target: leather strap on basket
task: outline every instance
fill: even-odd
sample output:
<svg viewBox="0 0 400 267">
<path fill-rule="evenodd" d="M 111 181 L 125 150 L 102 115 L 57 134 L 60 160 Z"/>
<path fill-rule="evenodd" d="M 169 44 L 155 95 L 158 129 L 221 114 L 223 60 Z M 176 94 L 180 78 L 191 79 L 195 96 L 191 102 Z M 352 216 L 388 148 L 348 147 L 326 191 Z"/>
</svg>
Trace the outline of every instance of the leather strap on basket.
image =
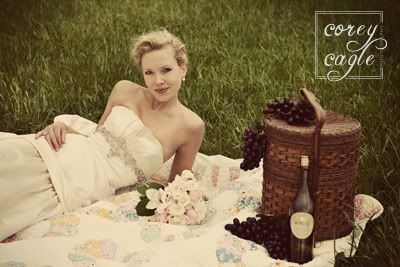
<svg viewBox="0 0 400 267">
<path fill-rule="evenodd" d="M 319 102 L 315 95 L 303 87 L 300 91 L 301 95 L 308 101 L 314 110 L 315 118 L 314 145 L 313 143 L 314 152 L 313 159 L 314 157 L 313 164 L 313 173 L 311 182 L 312 190 L 312 195 L 315 209 L 314 210 L 315 226 L 317 226 L 319 222 L 317 221 L 319 212 L 318 201 L 319 190 L 318 188 L 319 184 L 320 162 L 320 144 L 321 130 L 325 121 L 326 113 L 319 103 Z M 317 227 L 313 228 L 317 230 Z"/>
</svg>

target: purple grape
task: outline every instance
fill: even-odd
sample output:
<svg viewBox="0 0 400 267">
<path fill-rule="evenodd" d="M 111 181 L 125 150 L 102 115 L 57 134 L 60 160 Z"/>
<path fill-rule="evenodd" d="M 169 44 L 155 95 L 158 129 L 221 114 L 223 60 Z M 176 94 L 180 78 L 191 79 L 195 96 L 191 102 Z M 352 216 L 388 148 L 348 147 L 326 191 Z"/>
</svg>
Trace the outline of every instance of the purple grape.
<svg viewBox="0 0 400 267">
<path fill-rule="evenodd" d="M 265 150 L 265 138 L 263 132 L 262 127 L 251 127 L 256 130 L 251 130 L 248 126 L 245 130 L 244 136 L 242 137 L 243 145 L 242 147 L 243 161 L 240 165 L 240 168 L 245 171 L 253 169 L 257 166 L 259 168 L 259 163 L 261 159 L 264 155 L 263 154 Z"/>
</svg>

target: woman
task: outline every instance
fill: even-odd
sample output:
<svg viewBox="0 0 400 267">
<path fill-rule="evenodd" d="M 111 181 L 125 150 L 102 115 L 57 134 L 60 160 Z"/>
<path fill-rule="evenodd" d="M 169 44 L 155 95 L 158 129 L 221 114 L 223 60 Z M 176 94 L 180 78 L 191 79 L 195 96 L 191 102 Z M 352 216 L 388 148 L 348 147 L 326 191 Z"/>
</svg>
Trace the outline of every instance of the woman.
<svg viewBox="0 0 400 267">
<path fill-rule="evenodd" d="M 188 61 L 185 46 L 179 39 L 164 29 L 140 36 L 136 41 L 131 53 L 143 72 L 146 88 L 129 81 L 121 81 L 116 84 L 110 95 L 104 112 L 94 133 L 85 134 L 71 124 L 57 121 L 34 135 L 18 135 L 6 133 L 0 133 L 0 241 L 32 224 L 57 214 L 74 210 L 113 195 L 116 189 L 142 182 L 161 167 L 163 163 L 174 155 L 169 181 L 186 169 L 191 169 L 204 135 L 205 126 L 202 119 L 179 102 L 178 93 L 188 69 Z"/>
</svg>

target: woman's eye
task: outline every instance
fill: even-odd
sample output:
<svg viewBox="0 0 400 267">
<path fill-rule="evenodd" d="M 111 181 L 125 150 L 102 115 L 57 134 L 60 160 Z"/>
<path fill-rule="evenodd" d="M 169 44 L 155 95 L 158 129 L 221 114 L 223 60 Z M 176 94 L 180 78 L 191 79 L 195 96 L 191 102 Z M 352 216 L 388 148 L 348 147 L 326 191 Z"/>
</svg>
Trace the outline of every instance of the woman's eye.
<svg viewBox="0 0 400 267">
<path fill-rule="evenodd" d="M 153 72 L 150 71 L 147 71 L 143 74 L 148 75 L 149 75 Z"/>
<path fill-rule="evenodd" d="M 167 72 L 169 72 L 173 69 L 169 68 L 165 68 L 163 71 L 166 73 Z"/>
</svg>

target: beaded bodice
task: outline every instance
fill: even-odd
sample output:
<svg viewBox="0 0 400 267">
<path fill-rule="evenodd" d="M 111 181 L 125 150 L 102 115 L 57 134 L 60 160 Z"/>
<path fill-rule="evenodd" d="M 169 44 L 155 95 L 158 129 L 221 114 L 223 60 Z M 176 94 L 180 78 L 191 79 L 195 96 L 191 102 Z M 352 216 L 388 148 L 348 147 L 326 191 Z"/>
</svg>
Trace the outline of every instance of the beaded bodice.
<svg viewBox="0 0 400 267">
<path fill-rule="evenodd" d="M 128 108 L 123 106 L 114 106 L 111 112 L 104 123 L 99 127 L 91 138 L 97 145 L 109 164 L 115 175 L 109 179 L 115 190 L 116 189 L 137 183 L 141 183 L 145 182 L 146 178 L 161 167 L 163 163 L 163 147 L 148 128 L 145 126 L 137 114 Z"/>
</svg>

